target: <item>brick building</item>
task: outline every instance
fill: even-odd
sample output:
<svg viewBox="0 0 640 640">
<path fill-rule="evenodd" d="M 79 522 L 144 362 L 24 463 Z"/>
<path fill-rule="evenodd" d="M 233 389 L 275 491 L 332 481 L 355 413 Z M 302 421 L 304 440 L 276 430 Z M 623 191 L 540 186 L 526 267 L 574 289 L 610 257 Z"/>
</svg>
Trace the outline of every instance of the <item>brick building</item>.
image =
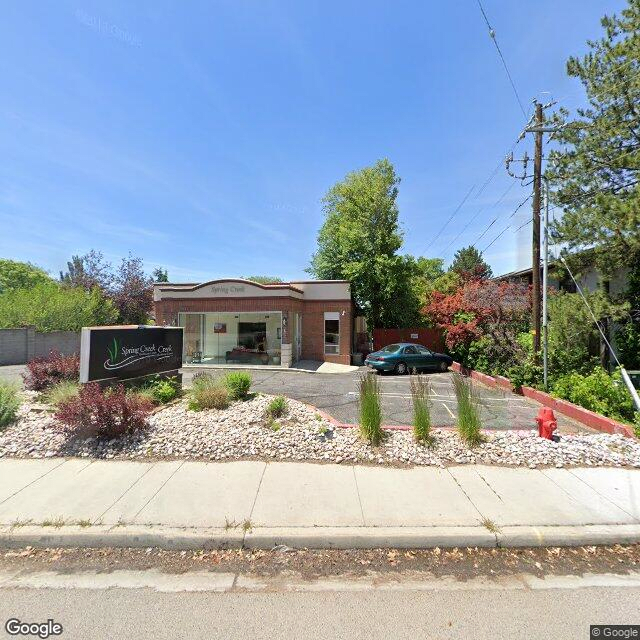
<svg viewBox="0 0 640 640">
<path fill-rule="evenodd" d="M 284 283 L 263 284 L 241 279 L 225 279 L 196 284 L 154 283 L 154 306 L 157 325 L 184 326 L 184 356 L 186 364 L 260 364 L 287 367 L 299 360 L 318 360 L 350 365 L 352 352 L 354 308 L 349 281 L 304 281 Z"/>
</svg>

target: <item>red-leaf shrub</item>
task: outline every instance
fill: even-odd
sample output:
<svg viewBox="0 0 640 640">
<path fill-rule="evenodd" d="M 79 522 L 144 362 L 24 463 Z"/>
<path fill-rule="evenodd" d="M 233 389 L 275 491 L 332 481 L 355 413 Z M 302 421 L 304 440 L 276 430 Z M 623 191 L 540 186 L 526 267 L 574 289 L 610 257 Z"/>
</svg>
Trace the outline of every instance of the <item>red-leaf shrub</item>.
<svg viewBox="0 0 640 640">
<path fill-rule="evenodd" d="M 36 358 L 30 361 L 27 365 L 28 372 L 23 375 L 25 386 L 28 389 L 39 391 L 47 388 L 61 381 L 66 380 L 77 381 L 79 378 L 79 356 L 76 354 L 66 356 L 55 350 L 51 350 L 49 356 Z"/>
<path fill-rule="evenodd" d="M 147 425 L 147 417 L 154 404 L 149 399 L 137 394 L 127 394 L 122 384 L 103 391 L 97 383 L 83 385 L 78 395 L 59 405 L 55 415 L 56 419 L 61 422 L 66 430 L 80 437 L 86 437 L 115 438 L 139 430 L 144 429 Z"/>
</svg>

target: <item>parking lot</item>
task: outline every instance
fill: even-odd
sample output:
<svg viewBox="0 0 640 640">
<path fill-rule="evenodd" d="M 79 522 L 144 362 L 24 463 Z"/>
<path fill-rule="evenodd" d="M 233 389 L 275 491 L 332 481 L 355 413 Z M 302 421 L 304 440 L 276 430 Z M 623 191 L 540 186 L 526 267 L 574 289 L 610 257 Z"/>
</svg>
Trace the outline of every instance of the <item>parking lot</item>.
<svg viewBox="0 0 640 640">
<path fill-rule="evenodd" d="M 314 405 L 343 423 L 358 423 L 358 377 L 365 372 L 364 368 L 353 373 L 327 374 L 277 370 L 273 371 L 259 370 L 250 371 L 254 382 L 253 388 L 264 393 L 279 394 Z M 512 393 L 487 387 L 475 382 L 478 386 L 477 391 L 482 400 L 483 427 L 489 429 L 536 429 L 535 417 L 540 407 L 538 403 Z M 382 392 L 384 425 L 411 425 L 412 411 L 410 389 L 410 376 L 382 375 L 378 377 Z M 431 385 L 432 409 L 433 426 L 456 426 L 456 401 L 450 372 L 426 374 Z M 567 418 L 557 415 L 560 433 L 586 432 L 591 430 Z M 199 369 L 189 367 L 183 370 L 184 381 L 188 386 L 192 377 Z M 225 371 L 220 369 L 206 369 L 210 374 L 217 377 L 224 375 Z"/>
</svg>

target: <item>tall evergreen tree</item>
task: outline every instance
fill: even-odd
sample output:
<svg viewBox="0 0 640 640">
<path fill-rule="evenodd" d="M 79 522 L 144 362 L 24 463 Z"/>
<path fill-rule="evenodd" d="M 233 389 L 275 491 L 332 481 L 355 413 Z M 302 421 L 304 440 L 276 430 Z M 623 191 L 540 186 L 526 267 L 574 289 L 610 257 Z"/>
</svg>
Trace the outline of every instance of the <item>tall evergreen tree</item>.
<svg viewBox="0 0 640 640">
<path fill-rule="evenodd" d="M 567 64 L 568 74 L 582 81 L 589 105 L 578 110 L 574 120 L 564 108 L 553 118 L 556 124 L 563 126 L 557 140 L 565 147 L 551 153 L 547 173 L 553 187 L 553 201 L 565 211 L 553 228 L 553 236 L 572 253 L 585 256 L 583 249 L 591 249 L 589 263 L 594 261 L 605 277 L 619 267 L 638 259 L 640 248 L 640 0 L 631 0 L 619 16 L 606 16 L 601 20 L 605 35 L 601 39 L 588 42 L 588 53 L 582 57 L 571 57 Z"/>
<path fill-rule="evenodd" d="M 466 279 L 472 278 L 485 279 L 491 278 L 492 274 L 492 270 L 489 264 L 484 260 L 482 252 L 477 249 L 472 245 L 462 248 L 456 251 L 450 269 Z"/>
</svg>

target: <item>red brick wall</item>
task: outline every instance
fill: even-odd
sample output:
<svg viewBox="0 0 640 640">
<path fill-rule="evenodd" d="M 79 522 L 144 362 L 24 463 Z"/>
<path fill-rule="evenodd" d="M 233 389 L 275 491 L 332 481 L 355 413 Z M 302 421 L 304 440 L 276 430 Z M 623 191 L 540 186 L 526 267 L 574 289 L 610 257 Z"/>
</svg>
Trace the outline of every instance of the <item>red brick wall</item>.
<svg viewBox="0 0 640 640">
<path fill-rule="evenodd" d="M 302 359 L 321 360 L 350 365 L 351 359 L 353 304 L 349 301 L 304 301 L 296 298 L 274 297 L 261 297 L 259 298 L 212 298 L 190 299 L 171 298 L 154 302 L 154 307 L 157 324 L 177 324 L 179 312 L 243 312 L 282 311 L 283 315 L 288 312 L 287 326 L 283 333 L 283 343 L 290 343 L 293 318 L 293 313 L 302 313 Z M 345 316 L 340 315 L 340 355 L 324 354 L 324 311 L 345 312 Z"/>
<path fill-rule="evenodd" d="M 312 360 L 323 360 L 343 364 L 351 364 L 352 326 L 352 305 L 350 301 L 305 301 L 304 306 L 302 325 L 303 332 L 302 339 L 302 358 Z M 345 312 L 344 316 L 340 314 L 340 355 L 324 354 L 324 311 L 331 312 Z"/>
</svg>

